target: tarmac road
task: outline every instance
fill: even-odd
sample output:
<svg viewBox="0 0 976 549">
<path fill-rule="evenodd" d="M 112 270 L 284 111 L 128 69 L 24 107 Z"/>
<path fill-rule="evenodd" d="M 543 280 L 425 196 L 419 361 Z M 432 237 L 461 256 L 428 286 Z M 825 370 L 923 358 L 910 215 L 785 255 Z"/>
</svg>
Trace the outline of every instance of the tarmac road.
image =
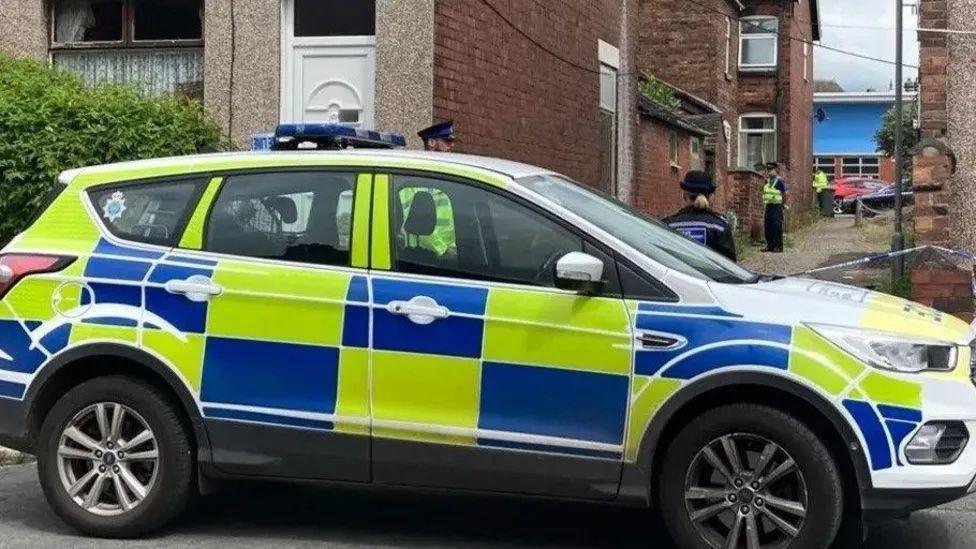
<svg viewBox="0 0 976 549">
<path fill-rule="evenodd" d="M 342 488 L 249 484 L 203 499 L 176 524 L 153 539 L 134 541 L 102 541 L 80 538 L 60 522 L 44 501 L 33 464 L 0 468 L 0 548 L 131 548 L 184 547 L 196 549 L 251 547 L 299 548 L 310 547 L 349 548 L 457 548 L 569 547 L 580 548 L 672 548 L 661 525 L 651 512 L 590 505 L 519 500 L 514 498 L 430 495 Z M 868 549 L 969 549 L 976 546 L 976 496 L 937 509 L 915 514 L 910 521 L 888 522 L 873 529 Z"/>
</svg>

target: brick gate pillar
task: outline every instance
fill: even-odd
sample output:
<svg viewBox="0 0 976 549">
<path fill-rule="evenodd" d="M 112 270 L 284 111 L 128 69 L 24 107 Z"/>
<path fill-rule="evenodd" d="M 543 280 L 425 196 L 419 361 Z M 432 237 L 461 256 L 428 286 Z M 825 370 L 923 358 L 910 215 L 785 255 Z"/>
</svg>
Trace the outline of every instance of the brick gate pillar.
<svg viewBox="0 0 976 549">
<path fill-rule="evenodd" d="M 913 220 L 915 245 L 949 246 L 950 183 L 955 161 L 953 153 L 944 142 L 934 139 L 923 139 L 913 151 L 913 187 L 915 202 Z M 973 274 L 971 269 L 962 268 L 938 254 L 924 253 L 915 258 L 909 258 L 907 264 L 911 265 L 912 299 L 918 302 L 959 317 L 971 323 L 974 310 Z"/>
</svg>

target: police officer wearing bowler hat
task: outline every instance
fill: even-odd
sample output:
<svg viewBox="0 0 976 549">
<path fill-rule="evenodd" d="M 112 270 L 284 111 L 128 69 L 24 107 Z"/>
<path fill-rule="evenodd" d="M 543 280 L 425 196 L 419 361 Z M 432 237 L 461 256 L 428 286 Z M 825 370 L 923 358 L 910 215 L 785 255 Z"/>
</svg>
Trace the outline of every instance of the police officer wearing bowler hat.
<svg viewBox="0 0 976 549">
<path fill-rule="evenodd" d="M 765 236 L 767 247 L 762 251 L 766 252 L 783 253 L 783 247 L 784 207 L 785 209 L 786 185 L 785 180 L 779 176 L 777 162 L 768 162 L 765 167 L 766 179 L 763 189 L 763 201 L 765 205 L 764 224 Z"/>
<path fill-rule="evenodd" d="M 455 137 L 453 121 L 446 121 L 435 124 L 418 132 L 418 136 L 423 140 L 425 150 L 437 152 L 453 152 Z"/>
<path fill-rule="evenodd" d="M 674 215 L 664 219 L 665 223 L 687 237 L 714 250 L 733 261 L 736 261 L 736 252 L 732 229 L 725 218 L 711 209 L 709 199 L 717 189 L 711 177 L 703 171 L 689 171 L 680 183 L 688 205 Z"/>
</svg>

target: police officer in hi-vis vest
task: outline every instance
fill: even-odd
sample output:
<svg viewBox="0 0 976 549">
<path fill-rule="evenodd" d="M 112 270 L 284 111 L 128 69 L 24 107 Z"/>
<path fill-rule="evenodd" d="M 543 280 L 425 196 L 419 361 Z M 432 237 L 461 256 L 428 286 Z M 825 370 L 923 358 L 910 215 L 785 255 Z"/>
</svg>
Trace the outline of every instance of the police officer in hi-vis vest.
<svg viewBox="0 0 976 549">
<path fill-rule="evenodd" d="M 763 190 L 763 201 L 765 205 L 764 223 L 766 246 L 763 252 L 783 253 L 784 206 L 786 194 L 786 184 L 778 172 L 778 164 L 774 162 L 768 162 L 765 167 L 766 178 Z"/>
</svg>

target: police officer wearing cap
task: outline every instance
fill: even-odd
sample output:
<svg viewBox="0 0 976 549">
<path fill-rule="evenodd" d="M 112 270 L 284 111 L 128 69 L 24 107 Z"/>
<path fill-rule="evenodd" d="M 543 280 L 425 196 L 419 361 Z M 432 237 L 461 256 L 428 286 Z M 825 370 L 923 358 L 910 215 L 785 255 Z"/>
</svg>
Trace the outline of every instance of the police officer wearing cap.
<svg viewBox="0 0 976 549">
<path fill-rule="evenodd" d="M 687 237 L 714 250 L 733 261 L 736 261 L 736 252 L 732 229 L 725 218 L 711 209 L 709 199 L 717 189 L 711 177 L 703 171 L 689 171 L 679 185 L 684 192 L 688 205 L 674 215 L 664 219 L 665 223 Z"/>
<path fill-rule="evenodd" d="M 424 149 L 428 151 L 439 152 L 453 152 L 455 137 L 453 120 L 435 124 L 418 132 L 418 136 L 423 140 Z"/>
<path fill-rule="evenodd" d="M 774 162 L 768 162 L 765 167 L 766 179 L 763 189 L 763 201 L 765 205 L 764 222 L 764 231 L 767 246 L 763 252 L 783 253 L 784 204 L 786 196 L 786 184 L 784 179 L 779 176 L 778 164 Z"/>
</svg>

